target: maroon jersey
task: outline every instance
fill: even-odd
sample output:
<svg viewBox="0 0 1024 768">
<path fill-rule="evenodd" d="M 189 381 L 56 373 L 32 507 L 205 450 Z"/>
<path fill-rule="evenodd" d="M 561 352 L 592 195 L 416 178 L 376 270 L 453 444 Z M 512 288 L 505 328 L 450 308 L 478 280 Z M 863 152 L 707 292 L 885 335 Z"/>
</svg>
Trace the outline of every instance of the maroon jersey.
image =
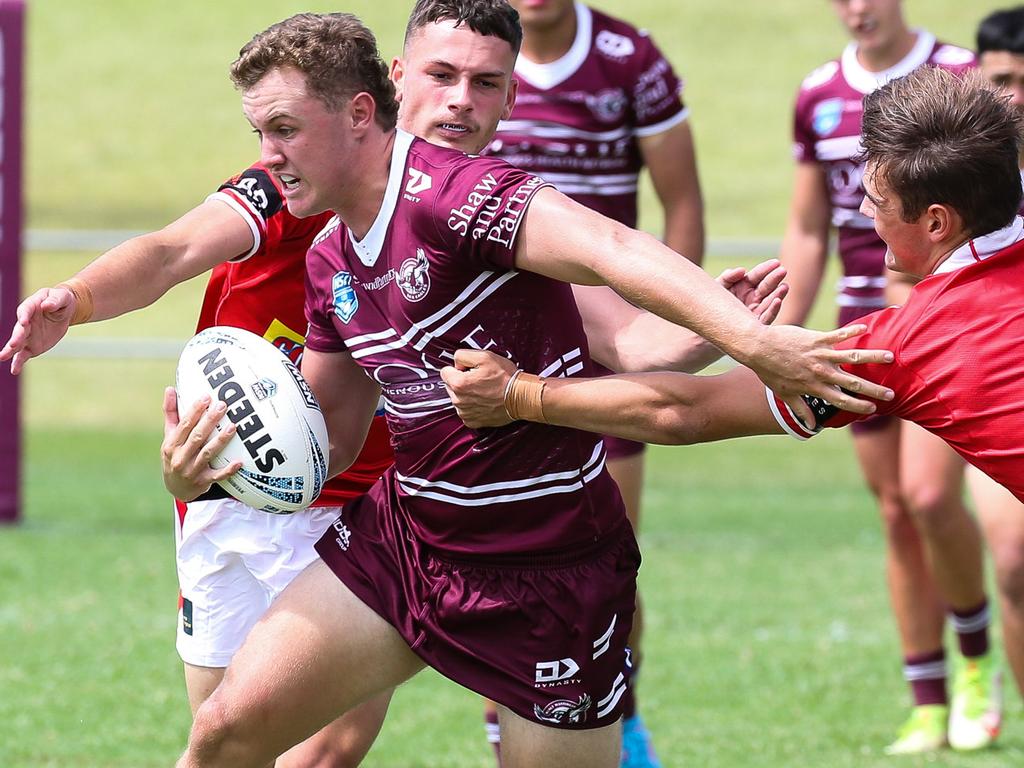
<svg viewBox="0 0 1024 768">
<path fill-rule="evenodd" d="M 519 55 L 515 69 L 519 87 L 516 105 L 509 120 L 499 123 L 497 135 L 485 151 L 540 176 L 583 205 L 634 228 L 637 222 L 637 179 L 643 163 L 636 138 L 662 132 L 688 117 L 680 97 L 682 86 L 670 65 L 645 32 L 577 3 L 577 35 L 571 48 L 559 61 L 538 65 Z"/>
<path fill-rule="evenodd" d="M 837 346 L 893 350 L 895 361 L 888 365 L 865 365 L 850 369 L 858 375 L 893 389 L 896 398 L 890 402 L 877 402 L 879 412 L 915 422 L 945 440 L 958 453 L 1024 501 L 1024 383 L 1024 360 L 1019 347 L 1024 334 L 1021 287 L 1024 276 L 1024 220 L 1017 217 L 1008 227 L 959 247 L 933 274 L 915 285 L 906 304 L 876 312 L 857 322 L 867 323 L 868 332 Z M 769 401 L 778 422 L 792 435 L 805 439 L 815 433 L 801 424 L 783 402 L 769 392 Z M 811 405 L 823 426 L 841 426 L 863 417 L 837 409 L 814 399 Z"/>
<path fill-rule="evenodd" d="M 290 214 L 273 175 L 260 165 L 255 165 L 226 182 L 209 198 L 222 201 L 232 207 L 251 228 L 254 247 L 237 259 L 217 265 L 210 276 L 196 331 L 215 325 L 226 325 L 251 331 L 271 341 L 298 364 L 303 349 L 305 324 L 304 297 L 305 254 L 315 236 L 330 218 L 329 214 L 301 219 Z M 314 506 L 336 506 L 366 491 L 394 461 L 384 418 L 376 418 L 359 458 L 347 472 L 328 482 Z"/>
<path fill-rule="evenodd" d="M 460 347 L 487 349 L 509 357 L 521 367 L 555 377 L 590 372 L 587 345 L 570 286 L 513 268 L 518 227 L 535 192 L 546 184 L 537 177 L 491 158 L 470 158 L 457 151 L 432 145 L 397 131 L 383 206 L 368 234 L 358 242 L 336 218 L 316 240 L 307 257 L 308 347 L 321 352 L 347 351 L 382 388 L 396 456 L 396 466 L 382 477 L 383 492 L 408 518 L 408 525 L 421 541 L 443 550 L 479 555 L 540 552 L 578 546 L 613 529 L 625 515 L 617 491 L 605 469 L 601 439 L 584 432 L 521 422 L 499 429 L 473 432 L 457 416 L 438 372 Z"/>
<path fill-rule="evenodd" d="M 844 275 L 840 280 L 838 306 L 868 310 L 884 307 L 884 263 L 885 245 L 875 233 L 872 221 L 858 211 L 864 196 L 863 165 L 854 159 L 859 152 L 863 97 L 888 81 L 907 74 L 925 63 L 961 73 L 975 65 L 975 55 L 969 50 L 939 42 L 927 31 L 918 31 L 916 44 L 910 53 L 895 66 L 882 72 L 869 72 L 857 62 L 856 43 L 851 42 L 838 60 L 831 61 L 815 70 L 803 81 L 797 96 L 794 119 L 794 157 L 801 163 L 819 163 L 826 172 L 833 224 L 838 230 L 838 248 Z"/>
</svg>

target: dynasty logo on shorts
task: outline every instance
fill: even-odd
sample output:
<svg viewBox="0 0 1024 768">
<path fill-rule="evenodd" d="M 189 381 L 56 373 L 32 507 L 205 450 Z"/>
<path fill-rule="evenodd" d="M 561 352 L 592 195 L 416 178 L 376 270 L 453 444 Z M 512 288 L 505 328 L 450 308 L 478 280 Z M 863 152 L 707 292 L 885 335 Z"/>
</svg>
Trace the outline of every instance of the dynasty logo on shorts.
<svg viewBox="0 0 1024 768">
<path fill-rule="evenodd" d="M 579 665 L 571 658 L 564 658 L 559 660 L 539 662 L 535 665 L 535 688 L 548 688 L 582 682 L 576 676 L 580 669 Z"/>
<path fill-rule="evenodd" d="M 592 700 L 589 694 L 582 694 L 577 701 L 566 699 L 559 699 L 551 702 L 542 708 L 538 705 L 534 704 L 534 714 L 537 719 L 546 722 L 557 724 L 569 723 L 574 724 L 579 724 L 586 721 L 588 712 L 592 705 Z"/>
</svg>

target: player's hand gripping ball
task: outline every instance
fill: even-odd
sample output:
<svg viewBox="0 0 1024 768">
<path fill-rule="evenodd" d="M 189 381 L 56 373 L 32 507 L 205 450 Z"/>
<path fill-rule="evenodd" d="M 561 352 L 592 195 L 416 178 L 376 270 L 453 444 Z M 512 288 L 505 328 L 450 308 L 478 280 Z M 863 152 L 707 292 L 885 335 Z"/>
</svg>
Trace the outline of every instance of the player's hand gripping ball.
<svg viewBox="0 0 1024 768">
<path fill-rule="evenodd" d="M 270 342 L 248 331 L 221 325 L 204 329 L 186 344 L 179 359 L 176 375 L 179 417 L 204 395 L 225 402 L 228 409 L 216 427 L 219 431 L 234 422 L 237 432 L 221 453 L 209 463 L 216 469 L 241 461 L 241 470 L 218 483 L 240 502 L 269 513 L 288 514 L 308 506 L 319 496 L 326 478 L 330 448 L 325 421 L 316 399 L 296 365 Z"/>
</svg>

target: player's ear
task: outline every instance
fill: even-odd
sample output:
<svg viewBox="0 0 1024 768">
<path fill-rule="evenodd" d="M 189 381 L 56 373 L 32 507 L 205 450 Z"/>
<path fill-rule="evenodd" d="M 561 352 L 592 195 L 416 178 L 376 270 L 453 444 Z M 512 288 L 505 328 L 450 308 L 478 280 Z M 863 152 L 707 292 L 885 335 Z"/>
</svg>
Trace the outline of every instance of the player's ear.
<svg viewBox="0 0 1024 768">
<path fill-rule="evenodd" d="M 958 212 L 950 206 L 945 204 L 931 204 L 925 212 L 927 237 L 933 242 L 940 242 L 950 239 L 959 237 L 962 226 L 962 220 Z"/>
<path fill-rule="evenodd" d="M 396 101 L 401 102 L 402 98 L 402 90 L 404 78 L 404 62 L 396 56 L 392 61 L 390 69 L 390 78 L 395 86 L 396 94 Z"/>
<path fill-rule="evenodd" d="M 507 120 L 510 116 L 515 105 L 518 89 L 518 78 L 513 74 L 510 78 L 509 85 L 503 110 L 501 116 L 501 120 Z"/>
<path fill-rule="evenodd" d="M 360 132 L 364 131 L 373 123 L 376 112 L 376 102 L 372 95 L 366 92 L 360 92 L 352 97 L 349 107 L 352 124 L 353 129 Z"/>
</svg>

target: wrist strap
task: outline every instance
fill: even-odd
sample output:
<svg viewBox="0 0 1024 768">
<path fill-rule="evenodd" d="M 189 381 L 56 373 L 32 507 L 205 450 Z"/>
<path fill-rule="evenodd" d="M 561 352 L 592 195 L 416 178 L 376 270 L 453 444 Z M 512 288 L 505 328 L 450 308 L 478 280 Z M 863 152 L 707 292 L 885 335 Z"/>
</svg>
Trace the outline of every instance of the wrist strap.
<svg viewBox="0 0 1024 768">
<path fill-rule="evenodd" d="M 70 325 L 86 323 L 92 317 L 94 309 L 93 299 L 91 290 L 86 282 L 80 278 L 74 277 L 54 287 L 68 289 L 76 297 L 76 304 Z"/>
<path fill-rule="evenodd" d="M 545 379 L 536 375 L 517 370 L 512 376 L 506 386 L 503 400 L 506 413 L 512 421 L 525 420 L 543 423 L 547 423 L 543 410 L 543 394 L 545 383 Z"/>
</svg>

